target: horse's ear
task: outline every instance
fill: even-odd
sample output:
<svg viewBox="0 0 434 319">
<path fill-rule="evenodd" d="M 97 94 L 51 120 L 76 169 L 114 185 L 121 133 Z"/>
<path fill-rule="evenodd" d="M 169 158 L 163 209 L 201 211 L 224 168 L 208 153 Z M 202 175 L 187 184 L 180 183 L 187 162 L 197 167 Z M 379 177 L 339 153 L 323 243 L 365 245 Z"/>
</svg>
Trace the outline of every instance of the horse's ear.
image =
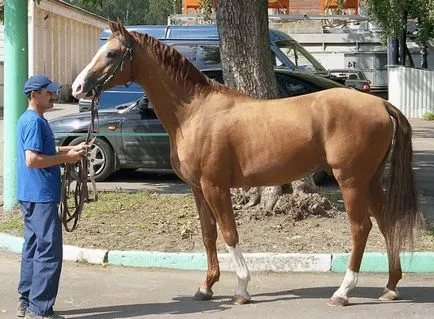
<svg viewBox="0 0 434 319">
<path fill-rule="evenodd" d="M 118 31 L 117 24 L 113 22 L 109 19 L 108 20 L 109 27 L 112 32 L 113 33 L 117 31 Z"/>
<path fill-rule="evenodd" d="M 118 18 L 117 25 L 118 29 L 123 37 L 125 38 L 127 42 L 131 44 L 133 41 L 133 39 L 130 33 L 128 32 Z"/>
</svg>

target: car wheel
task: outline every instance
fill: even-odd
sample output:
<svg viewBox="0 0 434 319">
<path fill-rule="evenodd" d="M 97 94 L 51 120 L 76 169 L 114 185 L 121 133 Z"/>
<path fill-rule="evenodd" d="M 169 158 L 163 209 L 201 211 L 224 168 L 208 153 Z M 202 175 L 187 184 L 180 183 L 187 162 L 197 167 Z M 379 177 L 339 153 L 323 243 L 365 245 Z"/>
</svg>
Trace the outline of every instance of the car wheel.
<svg viewBox="0 0 434 319">
<path fill-rule="evenodd" d="M 327 177 L 328 177 L 327 173 L 324 171 L 313 172 L 312 176 L 314 183 L 318 186 L 323 185 L 327 183 Z"/>
<path fill-rule="evenodd" d="M 92 146 L 88 155 L 89 165 L 92 165 L 95 173 L 94 177 L 96 181 L 102 181 L 109 177 L 113 173 L 114 165 L 114 153 L 110 145 L 104 140 L 100 138 L 96 138 Z M 71 141 L 70 145 L 76 145 L 82 143 L 87 139 L 84 137 L 79 137 Z"/>
</svg>

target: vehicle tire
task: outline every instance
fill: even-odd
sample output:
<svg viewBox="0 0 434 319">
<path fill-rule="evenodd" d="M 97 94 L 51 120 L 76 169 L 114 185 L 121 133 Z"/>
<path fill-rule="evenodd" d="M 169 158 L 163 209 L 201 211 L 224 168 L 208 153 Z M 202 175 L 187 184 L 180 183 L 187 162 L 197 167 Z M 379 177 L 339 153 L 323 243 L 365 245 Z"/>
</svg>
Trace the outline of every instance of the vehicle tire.
<svg viewBox="0 0 434 319">
<path fill-rule="evenodd" d="M 93 166 L 95 174 L 95 181 L 103 181 L 107 178 L 113 173 L 114 169 L 114 153 L 112 148 L 105 140 L 100 138 L 96 138 L 90 151 L 88 156 L 89 164 Z M 87 139 L 84 137 L 78 137 L 71 141 L 70 145 L 76 145 L 82 143 Z"/>
<path fill-rule="evenodd" d="M 328 174 L 324 171 L 313 172 L 312 176 L 314 183 L 318 186 L 326 184 L 328 179 L 327 180 Z"/>
</svg>

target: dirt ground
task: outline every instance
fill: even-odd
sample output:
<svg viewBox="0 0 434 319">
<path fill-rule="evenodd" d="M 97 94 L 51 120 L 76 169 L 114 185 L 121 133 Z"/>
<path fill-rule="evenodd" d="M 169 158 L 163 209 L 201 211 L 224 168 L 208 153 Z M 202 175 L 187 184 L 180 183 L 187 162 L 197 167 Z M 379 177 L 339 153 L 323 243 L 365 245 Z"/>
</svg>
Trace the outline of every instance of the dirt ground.
<svg viewBox="0 0 434 319">
<path fill-rule="evenodd" d="M 205 251 L 202 241 L 199 218 L 191 195 L 160 195 L 144 192 L 134 194 L 118 193 L 101 193 L 99 202 L 87 204 L 78 229 L 71 233 L 64 232 L 64 243 L 89 248 L 101 248 L 113 250 L 145 250 L 175 252 L 201 252 Z M 333 191 L 326 194 L 327 199 L 318 194 L 287 195 L 281 200 L 280 207 L 290 206 L 291 210 L 277 210 L 273 213 L 267 213 L 257 208 L 235 211 L 241 247 L 246 252 L 295 252 L 304 253 L 313 252 L 317 253 L 346 252 L 351 251 L 351 240 L 346 215 L 343 210 L 343 205 L 338 192 Z M 0 214 L 0 231 L 18 235 L 22 235 L 22 223 L 19 211 L 8 215 Z M 369 236 L 366 251 L 385 251 L 384 240 L 374 220 L 374 226 Z M 432 232 L 422 230 L 415 243 L 414 250 L 434 250 L 434 237 Z M 227 251 L 220 235 L 217 243 L 219 251 Z"/>
</svg>

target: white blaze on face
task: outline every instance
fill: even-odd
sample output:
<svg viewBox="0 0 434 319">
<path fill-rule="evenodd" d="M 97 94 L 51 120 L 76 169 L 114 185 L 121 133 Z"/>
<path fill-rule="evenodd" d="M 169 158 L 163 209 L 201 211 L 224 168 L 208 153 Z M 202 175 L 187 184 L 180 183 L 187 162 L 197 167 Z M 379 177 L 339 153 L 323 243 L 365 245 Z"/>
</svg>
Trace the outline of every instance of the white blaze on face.
<svg viewBox="0 0 434 319">
<path fill-rule="evenodd" d="M 76 78 L 73 83 L 72 86 L 72 93 L 75 98 L 79 99 L 85 96 L 87 92 L 83 91 L 85 83 L 85 79 L 87 78 L 89 70 L 93 68 L 100 57 L 107 54 L 108 42 L 107 42 L 102 46 L 101 46 L 91 61 L 80 73 Z"/>
</svg>

